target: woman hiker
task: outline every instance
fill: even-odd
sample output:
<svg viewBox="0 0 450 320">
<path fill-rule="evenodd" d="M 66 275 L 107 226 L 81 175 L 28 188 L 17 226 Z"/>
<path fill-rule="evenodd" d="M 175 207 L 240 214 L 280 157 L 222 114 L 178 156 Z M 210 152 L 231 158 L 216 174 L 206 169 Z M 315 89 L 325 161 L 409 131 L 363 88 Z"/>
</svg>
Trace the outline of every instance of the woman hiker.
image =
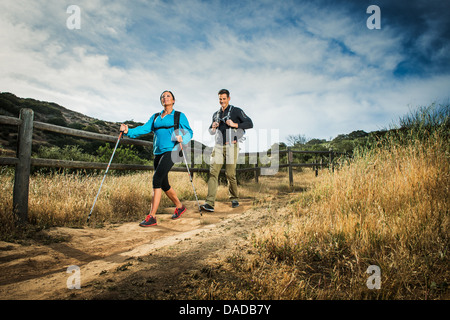
<svg viewBox="0 0 450 320">
<path fill-rule="evenodd" d="M 170 185 L 168 179 L 168 174 L 174 163 L 178 158 L 179 150 L 178 143 L 187 144 L 192 138 L 193 132 L 185 115 L 181 112 L 173 110 L 175 99 L 173 93 L 169 91 L 165 91 L 160 95 L 160 100 L 164 110 L 151 116 L 147 123 L 141 126 L 130 128 L 125 124 L 121 124 L 120 129 L 126 135 L 131 138 L 135 138 L 153 132 L 155 137 L 153 146 L 154 160 L 153 191 L 153 195 L 150 213 L 147 216 L 139 225 L 143 227 L 153 226 L 157 225 L 156 214 L 161 198 L 163 190 L 176 207 L 172 219 L 177 219 L 187 210 L 178 198 L 175 191 Z"/>
</svg>

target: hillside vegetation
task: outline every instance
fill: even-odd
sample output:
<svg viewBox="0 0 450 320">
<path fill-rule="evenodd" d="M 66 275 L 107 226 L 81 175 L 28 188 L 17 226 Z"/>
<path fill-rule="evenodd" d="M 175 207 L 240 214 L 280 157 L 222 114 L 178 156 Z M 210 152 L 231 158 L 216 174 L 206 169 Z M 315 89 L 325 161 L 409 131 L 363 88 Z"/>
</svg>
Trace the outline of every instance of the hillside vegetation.
<svg viewBox="0 0 450 320">
<path fill-rule="evenodd" d="M 11 93 L 3 92 L 0 95 L 0 115 L 15 117 L 19 117 L 21 108 L 31 108 L 34 112 L 34 120 L 37 121 L 80 130 L 116 136 L 118 135 L 119 123 L 112 122 L 96 119 L 68 109 L 52 102 L 41 101 L 29 98 L 20 98 Z M 89 139 L 85 139 L 49 132 L 38 130 L 34 130 L 33 135 L 33 142 L 32 149 L 34 156 L 39 157 L 44 154 L 45 155 L 51 154 L 51 159 L 72 160 L 89 161 L 85 159 L 93 161 L 103 161 L 104 150 L 100 149 L 111 145 L 106 143 Z M 5 155 L 14 156 L 17 145 L 17 128 L 13 126 L 1 126 L 0 133 L 0 155 Z M 129 163 L 130 158 L 134 158 L 139 163 L 152 158 L 152 154 L 144 147 L 136 146 L 122 146 L 123 152 L 127 154 L 125 163 Z M 143 124 L 129 120 L 123 122 L 135 126 Z M 142 137 L 143 140 L 152 141 L 153 137 L 152 134 Z M 127 149 L 134 149 L 131 151 L 124 151 Z"/>
</svg>

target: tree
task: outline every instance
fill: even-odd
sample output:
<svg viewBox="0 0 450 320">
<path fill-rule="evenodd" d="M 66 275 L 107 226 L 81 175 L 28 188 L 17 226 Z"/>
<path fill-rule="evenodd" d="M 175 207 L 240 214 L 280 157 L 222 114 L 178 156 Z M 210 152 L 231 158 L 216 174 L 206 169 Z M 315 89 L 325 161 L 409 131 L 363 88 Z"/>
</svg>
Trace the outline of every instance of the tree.
<svg viewBox="0 0 450 320">
<path fill-rule="evenodd" d="M 289 146 L 303 145 L 307 143 L 308 141 L 308 140 L 305 135 L 297 134 L 299 135 L 290 135 L 287 137 L 287 141 Z"/>
</svg>

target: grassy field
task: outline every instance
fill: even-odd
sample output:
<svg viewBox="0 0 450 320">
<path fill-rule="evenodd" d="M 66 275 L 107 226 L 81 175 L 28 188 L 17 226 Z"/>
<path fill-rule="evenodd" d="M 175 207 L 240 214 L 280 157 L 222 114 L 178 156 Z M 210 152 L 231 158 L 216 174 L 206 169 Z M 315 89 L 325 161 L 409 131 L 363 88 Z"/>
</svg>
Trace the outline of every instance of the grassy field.
<svg viewBox="0 0 450 320">
<path fill-rule="evenodd" d="M 368 298 L 389 299 L 422 299 L 437 298 L 448 292 L 449 270 L 449 175 L 448 148 L 439 139 L 424 145 L 393 146 L 379 149 L 356 158 L 353 162 L 336 173 L 324 175 L 311 191 L 301 195 L 285 214 L 280 215 L 276 224 L 257 232 L 252 241 L 263 257 L 274 264 L 262 279 L 260 270 L 253 270 L 254 278 L 265 283 L 276 281 L 280 286 L 274 286 L 258 298 L 303 299 L 307 298 L 324 299 L 364 299 Z M 382 282 L 380 290 L 368 290 L 365 281 L 370 276 L 365 272 L 371 264 L 381 268 Z"/>
<path fill-rule="evenodd" d="M 79 227 L 84 226 L 103 178 L 103 174 L 93 176 L 81 174 L 36 174 L 30 177 L 29 204 L 29 220 L 31 224 L 41 228 L 56 226 L 62 226 Z M 149 213 L 152 194 L 152 172 L 141 172 L 127 175 L 114 175 L 109 173 L 104 183 L 92 214 L 95 218 L 95 223 L 99 228 L 105 223 L 118 223 L 128 221 L 137 221 Z M 14 233 L 14 220 L 11 213 L 12 203 L 12 196 L 14 181 L 14 171 L 6 170 L 0 176 L 1 191 L 0 195 L 1 233 L 3 239 Z M 177 172 L 170 172 L 169 177 L 170 182 L 176 191 L 180 199 L 195 200 L 192 188 L 187 173 Z M 206 198 L 207 186 L 201 177 L 194 177 L 194 182 L 198 196 L 202 199 Z M 167 196 L 163 195 L 159 209 L 173 205 Z M 220 187 L 218 194 L 218 199 L 227 198 L 225 187 Z"/>
</svg>

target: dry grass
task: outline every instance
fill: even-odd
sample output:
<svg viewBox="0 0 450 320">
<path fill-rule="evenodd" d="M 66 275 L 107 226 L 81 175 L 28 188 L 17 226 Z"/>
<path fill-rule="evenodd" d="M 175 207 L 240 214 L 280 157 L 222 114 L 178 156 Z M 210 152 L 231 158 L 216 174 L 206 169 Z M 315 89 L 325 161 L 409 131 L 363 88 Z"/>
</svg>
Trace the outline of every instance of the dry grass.
<svg viewBox="0 0 450 320">
<path fill-rule="evenodd" d="M 30 177 L 29 198 L 29 218 L 30 224 L 38 228 L 45 228 L 55 226 L 61 226 L 80 227 L 84 226 L 103 177 L 102 174 L 93 176 L 82 174 L 37 174 Z M 100 227 L 105 223 L 115 223 L 141 220 L 150 210 L 152 194 L 152 172 L 143 172 L 129 175 L 118 176 L 108 173 L 92 214 L 91 224 Z M 14 219 L 12 212 L 12 199 L 14 180 L 14 170 L 3 169 L 0 179 L 0 232 L 1 238 L 6 239 L 21 235 L 15 233 Z M 186 172 L 169 172 L 169 181 L 181 200 L 196 200 L 190 182 Z M 202 205 L 207 193 L 207 183 L 201 178 L 194 175 L 194 183 L 199 200 Z M 254 198 L 262 195 L 261 187 L 256 186 L 252 188 L 240 188 L 240 196 L 246 198 Z M 226 186 L 220 184 L 217 194 L 217 201 L 228 201 L 228 190 Z M 163 195 L 158 212 L 167 207 L 172 207 L 173 205 L 169 198 Z M 280 184 L 285 183 L 279 180 Z"/>
<path fill-rule="evenodd" d="M 338 171 L 321 175 L 312 189 L 298 196 L 296 201 L 285 207 L 270 211 L 272 222 L 254 232 L 251 240 L 259 255 L 246 255 L 244 251 L 237 251 L 230 261 L 235 272 L 234 278 L 242 284 L 236 289 L 236 281 L 221 287 L 213 298 L 232 298 L 231 292 L 239 292 L 241 299 L 448 299 L 449 265 L 449 184 L 450 180 L 448 143 L 439 137 L 434 137 L 424 142 L 414 141 L 406 145 L 386 142 L 385 146 L 359 155 L 349 164 Z M 371 264 L 381 267 L 381 290 L 369 289 L 366 284 L 369 276 L 366 271 Z"/>
</svg>

